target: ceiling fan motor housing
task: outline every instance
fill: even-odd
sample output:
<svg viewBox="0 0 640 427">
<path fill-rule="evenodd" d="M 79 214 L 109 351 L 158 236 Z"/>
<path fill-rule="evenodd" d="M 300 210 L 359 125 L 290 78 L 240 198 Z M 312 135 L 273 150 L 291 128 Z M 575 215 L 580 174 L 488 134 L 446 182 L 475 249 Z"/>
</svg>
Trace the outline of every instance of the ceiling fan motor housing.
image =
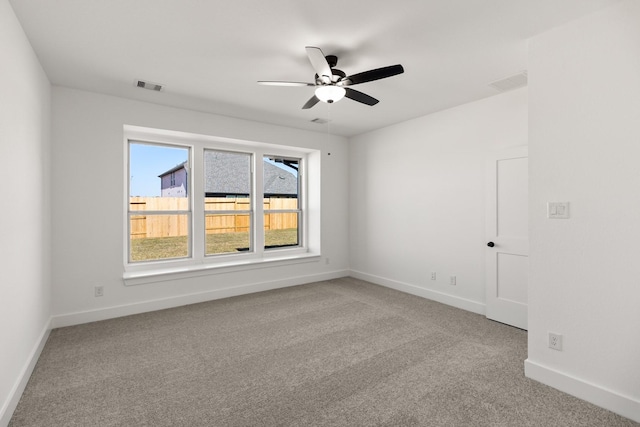
<svg viewBox="0 0 640 427">
<path fill-rule="evenodd" d="M 317 73 L 315 76 L 316 84 L 319 85 L 329 85 L 334 84 L 346 78 L 346 74 L 342 70 L 331 68 L 332 75 L 330 80 L 324 76 L 320 77 Z"/>
</svg>

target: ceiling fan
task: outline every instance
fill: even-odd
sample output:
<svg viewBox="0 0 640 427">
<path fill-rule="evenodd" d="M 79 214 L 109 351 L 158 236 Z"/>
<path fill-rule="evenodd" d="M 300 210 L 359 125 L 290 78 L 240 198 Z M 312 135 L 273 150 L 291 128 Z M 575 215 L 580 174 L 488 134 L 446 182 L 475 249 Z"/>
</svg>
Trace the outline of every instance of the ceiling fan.
<svg viewBox="0 0 640 427">
<path fill-rule="evenodd" d="M 399 64 L 375 69 L 348 76 L 341 70 L 334 68 L 337 64 L 338 58 L 333 55 L 324 55 L 320 48 L 307 46 L 306 51 L 312 66 L 316 72 L 315 83 L 280 81 L 258 81 L 258 84 L 280 86 L 309 86 L 316 87 L 315 93 L 304 105 L 301 109 L 309 109 L 320 101 L 328 103 L 336 102 L 345 97 L 370 106 L 377 104 L 379 100 L 349 87 L 354 85 L 382 79 L 403 73 L 405 69 Z"/>
</svg>

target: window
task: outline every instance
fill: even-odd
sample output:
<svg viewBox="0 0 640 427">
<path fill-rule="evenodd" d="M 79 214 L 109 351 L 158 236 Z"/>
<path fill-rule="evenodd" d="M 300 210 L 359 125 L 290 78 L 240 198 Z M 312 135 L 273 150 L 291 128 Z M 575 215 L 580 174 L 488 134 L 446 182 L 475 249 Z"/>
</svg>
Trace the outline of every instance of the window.
<svg viewBox="0 0 640 427">
<path fill-rule="evenodd" d="M 128 157 L 128 189 L 127 193 L 125 278 L 148 275 L 208 269 L 215 267 L 244 266 L 277 261 L 290 262 L 319 256 L 319 180 L 314 180 L 311 187 L 305 177 L 308 166 L 319 172 L 319 151 L 194 135 L 150 130 L 125 126 L 126 142 Z M 314 214 L 309 215 L 308 206 L 312 206 Z"/>
<path fill-rule="evenodd" d="M 187 195 L 187 174 L 189 154 L 188 148 L 165 145 L 157 145 L 138 142 L 131 142 L 129 146 L 129 167 L 130 177 L 129 181 L 128 226 L 129 230 L 128 261 L 132 263 L 177 258 L 186 258 L 190 256 L 190 243 L 191 213 L 189 197 Z M 184 177 L 180 180 L 180 188 L 176 188 L 175 174 Z"/>
<path fill-rule="evenodd" d="M 206 247 L 205 254 L 210 255 L 239 252 L 248 252 L 252 251 L 251 237 L 253 233 L 253 212 L 251 204 L 252 185 L 251 172 L 252 155 L 245 153 L 229 152 L 205 149 L 204 154 L 204 187 L 205 197 L 204 201 L 205 219 Z"/>
<path fill-rule="evenodd" d="M 264 208 L 265 249 L 270 249 L 296 246 L 300 245 L 300 231 L 299 226 L 302 212 L 300 208 L 300 190 L 299 172 L 301 160 L 293 158 L 286 158 L 275 156 L 264 156 L 263 198 Z"/>
</svg>

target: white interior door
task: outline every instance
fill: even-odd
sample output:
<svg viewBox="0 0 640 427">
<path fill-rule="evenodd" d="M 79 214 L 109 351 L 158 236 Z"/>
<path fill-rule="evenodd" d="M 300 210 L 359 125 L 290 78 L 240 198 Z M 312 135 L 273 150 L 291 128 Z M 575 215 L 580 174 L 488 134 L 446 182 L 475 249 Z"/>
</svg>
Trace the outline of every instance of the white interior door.
<svg viewBox="0 0 640 427">
<path fill-rule="evenodd" d="M 517 147 L 515 148 L 492 153 L 487 161 L 486 264 L 486 317 L 503 323 L 527 330 L 528 241 L 528 154 L 527 147 Z"/>
</svg>

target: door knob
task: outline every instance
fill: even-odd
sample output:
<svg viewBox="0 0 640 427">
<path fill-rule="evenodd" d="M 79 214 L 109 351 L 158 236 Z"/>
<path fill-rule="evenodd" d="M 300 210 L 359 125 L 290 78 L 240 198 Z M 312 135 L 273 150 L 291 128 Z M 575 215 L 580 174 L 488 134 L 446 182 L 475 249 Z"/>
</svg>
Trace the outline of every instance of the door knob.
<svg viewBox="0 0 640 427">
<path fill-rule="evenodd" d="M 487 245 L 489 247 L 493 247 L 495 246 L 494 242 L 488 242 Z"/>
</svg>

